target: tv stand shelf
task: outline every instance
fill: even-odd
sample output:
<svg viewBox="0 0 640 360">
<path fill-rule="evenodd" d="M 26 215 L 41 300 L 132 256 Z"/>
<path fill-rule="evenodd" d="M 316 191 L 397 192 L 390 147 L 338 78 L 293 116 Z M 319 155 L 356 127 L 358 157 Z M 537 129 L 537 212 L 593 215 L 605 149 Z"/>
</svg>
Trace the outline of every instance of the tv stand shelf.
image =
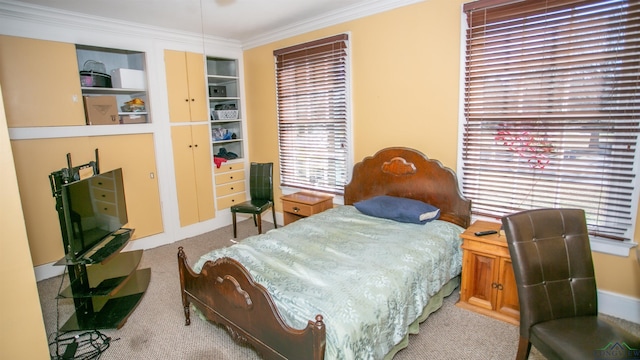
<svg viewBox="0 0 640 360">
<path fill-rule="evenodd" d="M 76 258 L 72 254 L 68 254 L 57 262 L 54 265 L 69 265 L 84 264 L 88 265 L 107 262 L 115 255 L 119 253 L 126 245 L 130 239 L 133 233 L 133 229 L 122 228 L 107 237 L 94 247 L 81 256 Z"/>
<path fill-rule="evenodd" d="M 108 255 L 108 261 L 92 263 L 86 263 L 80 259 L 72 264 L 68 264 L 67 256 L 55 264 L 66 265 L 69 270 L 70 285 L 59 293 L 57 297 L 74 299 L 76 311 L 59 330 L 64 331 L 118 328 L 123 326 L 142 298 L 148 287 L 151 273 L 150 268 L 137 269 L 143 254 L 142 250 L 119 252 L 130 239 L 131 230 L 120 236 L 116 236 L 101 249 L 107 249 L 113 243 L 112 249 L 117 249 L 115 253 Z"/>
<path fill-rule="evenodd" d="M 59 297 L 64 298 L 76 298 L 98 296 L 112 296 L 130 280 L 129 276 L 137 269 L 142 256 L 143 250 L 135 250 L 116 254 L 112 260 L 104 264 L 97 264 L 86 267 L 87 274 L 88 286 L 84 286 L 82 283 L 83 278 L 77 279 L 59 293 Z"/>
</svg>

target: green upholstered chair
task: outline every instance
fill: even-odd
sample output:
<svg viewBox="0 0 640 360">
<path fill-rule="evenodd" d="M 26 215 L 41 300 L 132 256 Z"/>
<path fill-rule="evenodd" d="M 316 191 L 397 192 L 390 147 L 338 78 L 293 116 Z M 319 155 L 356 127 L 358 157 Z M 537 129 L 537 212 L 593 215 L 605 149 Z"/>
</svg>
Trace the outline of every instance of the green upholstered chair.
<svg viewBox="0 0 640 360">
<path fill-rule="evenodd" d="M 239 204 L 233 205 L 230 209 L 232 215 L 233 225 L 233 233 L 234 239 L 237 235 L 236 222 L 236 213 L 253 214 L 254 223 L 258 228 L 258 234 L 262 233 L 262 223 L 261 214 L 270 208 L 272 209 L 273 218 L 275 229 L 277 226 L 273 196 L 273 163 L 251 163 L 250 168 L 250 200 Z"/>
</svg>

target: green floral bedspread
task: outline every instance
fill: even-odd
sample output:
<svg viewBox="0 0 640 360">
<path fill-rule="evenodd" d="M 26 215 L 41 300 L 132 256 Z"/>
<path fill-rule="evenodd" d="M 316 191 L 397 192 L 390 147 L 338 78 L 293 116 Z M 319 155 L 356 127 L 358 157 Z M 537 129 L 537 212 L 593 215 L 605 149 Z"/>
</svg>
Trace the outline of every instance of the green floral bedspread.
<svg viewBox="0 0 640 360">
<path fill-rule="evenodd" d="M 460 234 L 464 229 L 456 225 L 438 220 L 422 225 L 401 223 L 364 215 L 352 206 L 340 206 L 257 236 L 253 236 L 229 247 L 215 250 L 201 257 L 194 267 L 198 273 L 205 261 L 229 256 L 241 262 L 256 281 L 266 287 L 287 324 L 293 328 L 302 329 L 319 313 L 324 317 L 327 337 L 325 359 L 382 359 L 406 334 L 409 325 L 416 320 L 429 300 L 446 282 L 460 274 L 462 258 Z"/>
</svg>

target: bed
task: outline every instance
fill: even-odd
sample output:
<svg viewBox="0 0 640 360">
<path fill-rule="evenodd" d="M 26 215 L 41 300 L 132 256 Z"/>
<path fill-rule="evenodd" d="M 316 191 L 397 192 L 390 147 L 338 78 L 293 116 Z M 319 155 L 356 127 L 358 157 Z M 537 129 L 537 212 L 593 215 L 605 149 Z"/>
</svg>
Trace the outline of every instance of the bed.
<svg viewBox="0 0 640 360">
<path fill-rule="evenodd" d="M 462 259 L 459 235 L 469 225 L 471 202 L 461 195 L 454 172 L 413 149 L 394 147 L 381 150 L 354 166 L 350 183 L 345 186 L 344 199 L 345 204 L 260 235 L 250 237 L 237 244 L 205 254 L 191 267 L 182 248 L 177 251 L 181 293 L 186 325 L 190 324 L 191 305 L 207 320 L 223 326 L 237 342 L 252 345 L 265 359 L 377 359 L 390 358 L 408 343 L 408 334 L 416 332 L 418 324 L 442 305 L 442 298 L 450 294 L 458 285 Z M 364 214 L 356 206 L 383 195 L 401 199 L 414 199 L 431 205 L 439 210 L 439 218 L 424 224 L 407 223 Z"/>
</svg>

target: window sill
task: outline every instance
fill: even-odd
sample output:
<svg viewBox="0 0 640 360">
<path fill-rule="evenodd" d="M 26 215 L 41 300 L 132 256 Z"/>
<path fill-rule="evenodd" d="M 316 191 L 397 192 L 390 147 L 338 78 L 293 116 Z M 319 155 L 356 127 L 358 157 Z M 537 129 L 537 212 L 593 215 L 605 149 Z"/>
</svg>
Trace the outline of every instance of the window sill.
<svg viewBox="0 0 640 360">
<path fill-rule="evenodd" d="M 591 237 L 590 240 L 591 250 L 596 252 L 624 257 L 628 257 L 630 253 L 632 248 L 636 247 L 638 244 L 634 242 L 628 241 L 616 241 L 608 240 L 596 237 Z"/>
</svg>

